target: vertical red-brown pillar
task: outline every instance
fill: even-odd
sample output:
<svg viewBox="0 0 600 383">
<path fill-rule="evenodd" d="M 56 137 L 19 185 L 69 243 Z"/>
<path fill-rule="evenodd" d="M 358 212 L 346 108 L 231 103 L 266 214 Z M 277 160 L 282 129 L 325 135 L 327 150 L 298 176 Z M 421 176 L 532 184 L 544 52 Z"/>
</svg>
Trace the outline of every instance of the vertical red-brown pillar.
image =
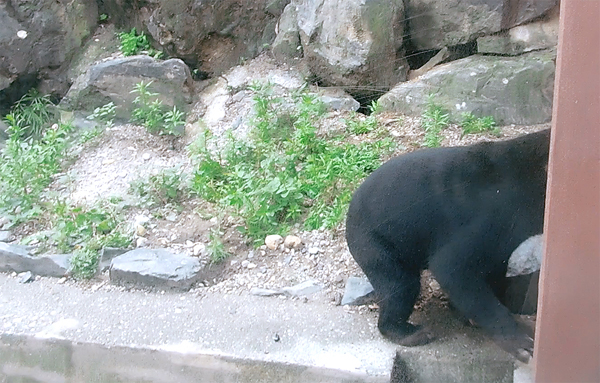
<svg viewBox="0 0 600 383">
<path fill-rule="evenodd" d="M 555 88 L 551 147 L 545 221 L 545 255 L 541 272 L 535 347 L 535 381 L 539 383 L 564 382 L 600 382 L 600 0 L 563 0 L 561 4 L 560 31 Z"/>
</svg>

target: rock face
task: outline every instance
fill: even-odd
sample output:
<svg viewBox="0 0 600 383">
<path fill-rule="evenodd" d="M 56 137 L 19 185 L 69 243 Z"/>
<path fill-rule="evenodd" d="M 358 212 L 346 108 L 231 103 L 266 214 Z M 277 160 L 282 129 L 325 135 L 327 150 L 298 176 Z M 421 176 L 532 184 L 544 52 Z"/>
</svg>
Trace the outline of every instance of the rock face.
<svg viewBox="0 0 600 383">
<path fill-rule="evenodd" d="M 29 271 L 35 275 L 57 277 L 61 277 L 66 275 L 70 266 L 69 261 L 70 255 L 59 254 L 57 255 L 31 256 L 28 250 L 25 246 L 7 244 L 0 241 L 0 271 L 5 272 L 15 272 L 19 273 Z"/>
<path fill-rule="evenodd" d="M 159 0 L 147 3 L 140 14 L 143 23 L 153 38 L 171 55 L 182 58 L 191 65 L 198 66 L 199 70 L 211 76 L 217 75 L 239 63 L 241 58 L 253 58 L 270 44 L 275 37 L 276 18 L 266 10 L 268 6 L 273 13 L 285 4 L 275 5 L 272 1 L 258 0 L 250 2 L 238 0 L 210 0 L 206 1 L 190 0 Z"/>
<path fill-rule="evenodd" d="M 495 33 L 526 22 L 542 15 L 553 8 L 558 4 L 558 0 L 519 0 L 513 1 L 491 0 L 451 0 L 447 1 L 433 0 L 407 0 L 406 13 L 411 39 L 417 50 L 440 49 L 445 46 L 450 46 L 467 43 L 481 36 Z"/>
<path fill-rule="evenodd" d="M 149 91 L 160 94 L 156 96 L 168 107 L 176 106 L 181 110 L 187 110 L 192 96 L 192 81 L 189 69 L 183 61 L 178 59 L 173 59 L 162 61 L 144 55 L 140 55 L 101 62 L 90 67 L 87 72 L 78 78 L 60 104 L 62 109 L 92 112 L 94 108 L 102 106 L 111 101 L 117 106 L 117 116 L 128 118 L 133 107 L 133 101 L 137 95 L 131 92 L 137 83 L 142 81 L 146 83 L 153 81 Z"/>
<path fill-rule="evenodd" d="M 277 34 L 272 46 L 272 53 L 279 61 L 286 62 L 293 62 L 302 57 L 302 48 L 297 20 L 298 18 L 296 5 L 290 4 L 285 7 L 277 26 Z"/>
<path fill-rule="evenodd" d="M 26 0 L 8 0 L 0 2 L 0 90 L 7 88 L 15 79 L 28 75 L 51 82 L 59 81 L 59 68 L 69 61 L 84 40 L 95 28 L 98 20 L 97 4 L 95 0 L 67 0 L 63 1 L 47 0 L 32 1 Z M 66 87 L 66 83 L 59 85 Z"/>
<path fill-rule="evenodd" d="M 559 18 L 558 8 L 546 18 L 547 19 L 515 27 L 497 34 L 481 37 L 477 39 L 478 53 L 510 55 L 516 55 L 535 50 L 550 49 L 556 47 L 558 40 Z"/>
<path fill-rule="evenodd" d="M 136 285 L 145 287 L 166 288 L 185 291 L 190 289 L 193 284 L 197 281 L 201 268 L 198 258 L 174 254 L 169 251 L 162 249 L 135 249 L 112 259 L 111 265 L 109 273 L 110 279 L 113 283 L 129 285 Z"/>
<path fill-rule="evenodd" d="M 398 70 L 399 66 L 396 54 L 403 42 L 403 2 L 399 0 L 379 0 L 366 2 L 358 0 L 293 0 L 286 8 L 282 17 L 278 37 L 276 41 L 277 53 L 288 52 L 294 55 L 296 41 L 293 36 L 297 27 L 305 61 L 311 72 L 322 84 L 349 87 L 355 87 L 361 84 L 377 85 L 382 88 L 388 88 L 399 81 L 404 80 L 402 70 Z M 295 15 L 296 23 L 290 21 Z"/>
<path fill-rule="evenodd" d="M 462 112 L 471 112 L 477 116 L 493 116 L 497 124 L 535 124 L 548 122 L 551 118 L 555 67 L 553 54 L 549 52 L 538 52 L 515 57 L 496 57 L 476 55 L 436 67 L 417 79 L 399 84 L 378 100 L 383 110 L 395 111 L 411 115 L 420 115 L 425 107 L 428 95 L 433 94 L 435 102 L 446 108 L 454 120 L 459 120 Z"/>
</svg>

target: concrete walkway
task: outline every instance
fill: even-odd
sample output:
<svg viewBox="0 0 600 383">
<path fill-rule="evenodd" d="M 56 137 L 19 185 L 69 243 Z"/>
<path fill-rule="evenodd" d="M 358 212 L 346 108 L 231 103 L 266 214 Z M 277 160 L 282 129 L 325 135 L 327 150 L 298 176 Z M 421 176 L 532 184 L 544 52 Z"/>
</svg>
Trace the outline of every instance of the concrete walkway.
<svg viewBox="0 0 600 383">
<path fill-rule="evenodd" d="M 80 369 L 91 369 L 105 377 L 92 381 L 109 382 L 120 371 L 130 373 L 147 365 L 152 366 L 153 380 L 119 379 L 124 382 L 168 382 L 173 377 L 161 379 L 156 372 L 170 369 L 161 364 L 177 360 L 178 381 L 185 382 L 389 382 L 396 346 L 381 337 L 376 328 L 376 313 L 348 313 L 343 307 L 331 305 L 321 298 L 305 302 L 274 297 L 238 296 L 202 293 L 198 290 L 188 293 L 161 293 L 138 291 L 126 291 L 99 284 L 87 288 L 44 278 L 24 285 L 15 277 L 0 273 L 0 331 L 3 335 L 0 344 L 0 376 L 26 376 L 26 371 L 41 369 L 39 360 L 24 362 L 22 357 L 10 358 L 21 350 L 24 356 L 30 348 L 57 347 L 55 342 L 39 344 L 41 338 L 61 338 L 70 344 L 88 344 L 88 348 L 72 346 L 70 361 L 79 360 Z M 427 346 L 403 349 L 401 354 L 414 381 L 437 379 L 442 381 L 513 382 L 513 362 L 502 352 L 483 338 L 467 330 Z M 90 373 L 55 371 L 46 362 L 45 372 L 63 375 L 62 382 L 91 382 L 80 377 Z M 230 378 L 218 379 L 205 371 L 227 370 Z M 257 376 L 247 372 L 264 371 Z M 209 381 L 198 377 L 210 375 Z M 136 348 L 128 351 L 123 346 Z M 109 358 L 101 359 L 102 352 Z"/>
</svg>

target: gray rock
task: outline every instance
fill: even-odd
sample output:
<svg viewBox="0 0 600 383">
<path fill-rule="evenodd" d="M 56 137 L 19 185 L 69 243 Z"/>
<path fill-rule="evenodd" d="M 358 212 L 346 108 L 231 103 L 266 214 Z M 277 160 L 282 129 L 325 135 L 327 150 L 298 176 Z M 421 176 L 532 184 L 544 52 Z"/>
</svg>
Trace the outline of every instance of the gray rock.
<svg viewBox="0 0 600 383">
<path fill-rule="evenodd" d="M 279 17 L 282 13 L 283 12 L 285 7 L 289 4 L 290 0 L 269 0 L 268 2 L 267 0 L 266 11 L 269 13 L 274 16 Z"/>
<path fill-rule="evenodd" d="M 337 111 L 341 110 L 348 111 L 357 111 L 360 107 L 360 103 L 351 96 L 339 88 L 320 88 L 319 91 L 319 98 L 326 106 L 330 110 Z"/>
<path fill-rule="evenodd" d="M 559 16 L 558 9 L 544 20 L 539 21 L 517 26 L 497 34 L 481 37 L 477 39 L 478 52 L 490 54 L 515 55 L 536 50 L 555 48 L 558 42 Z"/>
<path fill-rule="evenodd" d="M 4 121 L 0 120 L 0 149 L 4 146 L 5 142 L 8 138 L 9 136 L 7 131 L 8 127 L 6 123 Z M 1 227 L 3 225 L 0 225 L 0 229 Z"/>
<path fill-rule="evenodd" d="M 303 56 L 297 19 L 297 13 L 296 6 L 292 4 L 288 4 L 285 8 L 279 20 L 277 27 L 277 34 L 271 48 L 273 54 L 276 59 L 281 62 L 292 62 Z"/>
<path fill-rule="evenodd" d="M 531 274 L 539 270 L 540 270 L 543 252 L 543 235 L 541 234 L 529 238 L 518 246 L 509 258 L 507 272 L 507 277 L 514 277 L 514 276 Z"/>
<path fill-rule="evenodd" d="M 406 13 L 408 17 L 408 26 L 412 41 L 417 50 L 438 49 L 448 46 L 463 44 L 476 39 L 481 36 L 495 33 L 526 22 L 542 15 L 547 12 L 558 4 L 558 0 L 519 0 L 515 1 L 489 0 L 452 0 L 448 1 L 430 0 L 408 0 L 406 6 Z"/>
<path fill-rule="evenodd" d="M 136 285 L 146 287 L 168 288 L 185 291 L 190 289 L 193 284 L 198 280 L 201 267 L 198 258 L 187 256 L 174 254 L 169 251 L 162 249 L 135 249 L 112 259 L 111 265 L 109 273 L 111 282 L 118 284 L 131 285 Z"/>
<path fill-rule="evenodd" d="M 35 280 L 35 276 L 29 271 L 22 273 L 19 274 L 19 283 L 29 283 Z"/>
<path fill-rule="evenodd" d="M 165 108 L 171 108 L 176 105 L 179 110 L 188 110 L 191 99 L 193 83 L 189 69 L 183 61 L 176 59 L 161 61 L 148 56 L 140 55 L 101 62 L 90 67 L 85 74 L 79 76 L 59 105 L 64 109 L 92 113 L 94 109 L 112 101 L 117 107 L 117 117 L 129 118 L 132 110 L 136 107 L 133 102 L 137 95 L 132 92 L 136 84 L 142 81 L 146 83 L 153 81 L 148 90 L 158 94 L 157 98 L 162 101 Z"/>
<path fill-rule="evenodd" d="M 290 287 L 286 287 L 280 290 L 285 295 L 296 297 L 305 296 L 311 295 L 318 292 L 322 290 L 322 286 L 319 285 L 317 281 L 312 280 L 308 280 L 301 283 Z"/>
<path fill-rule="evenodd" d="M 6 271 L 19 273 L 23 272 L 30 271 L 36 275 L 55 277 L 61 277 L 67 274 L 69 267 L 69 259 L 71 255 L 63 254 L 36 256 L 31 256 L 26 246 L 7 244 L 0 241 L 0 271 L 6 272 Z"/>
<path fill-rule="evenodd" d="M 262 296 L 274 296 L 283 294 L 281 291 L 254 287 L 255 288 L 251 288 L 250 293 L 251 295 Z"/>
<path fill-rule="evenodd" d="M 0 231 L 0 242 L 6 242 L 10 241 L 11 237 L 12 236 L 10 231 Z"/>
<path fill-rule="evenodd" d="M 397 112 L 415 116 L 421 115 L 426 105 L 428 95 L 435 94 L 434 100 L 449 111 L 454 121 L 459 121 L 463 112 L 471 112 L 477 116 L 493 116 L 497 124 L 535 124 L 548 122 L 551 118 L 555 69 L 554 56 L 552 52 L 534 52 L 515 57 L 496 57 L 475 55 L 436 67 L 415 80 L 399 84 L 379 99 L 379 104 L 384 110 Z"/>
<path fill-rule="evenodd" d="M 368 299 L 373 296 L 374 290 L 371 284 L 367 278 L 355 277 L 349 277 L 347 281 L 345 289 L 344 294 L 341 301 L 341 305 L 360 305 L 365 304 Z"/>
<path fill-rule="evenodd" d="M 41 70 L 45 73 L 37 78 L 44 78 L 44 81 L 58 81 L 58 93 L 66 91 L 67 82 L 61 78 L 60 68 L 67 64 L 71 58 L 84 41 L 96 27 L 98 18 L 97 2 L 86 0 L 56 1 L 50 0 L 31 1 L 0 1 L 0 50 L 2 58 L 0 62 L 0 90 L 7 88 L 15 79 L 28 75 L 37 75 Z"/>
<path fill-rule="evenodd" d="M 388 88 L 405 79 L 402 71 L 398 71 L 399 66 L 396 54 L 403 42 L 404 30 L 404 3 L 400 0 L 378 0 L 365 2 L 360 0 L 293 0 L 290 4 L 296 7 L 298 24 L 305 61 L 314 75 L 320 79 L 322 84 L 329 86 L 358 87 L 365 84 L 375 84 L 379 87 Z"/>
</svg>

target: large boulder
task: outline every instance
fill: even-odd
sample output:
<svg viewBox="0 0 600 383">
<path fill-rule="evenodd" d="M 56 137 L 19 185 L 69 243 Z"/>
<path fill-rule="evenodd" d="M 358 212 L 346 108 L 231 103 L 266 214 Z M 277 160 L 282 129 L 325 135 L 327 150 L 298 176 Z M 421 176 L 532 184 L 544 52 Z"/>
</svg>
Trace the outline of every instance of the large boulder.
<svg viewBox="0 0 600 383">
<path fill-rule="evenodd" d="M 183 59 L 192 66 L 197 66 L 199 70 L 209 76 L 215 76 L 238 64 L 241 60 L 255 57 L 274 41 L 276 18 L 267 11 L 273 12 L 273 7 L 283 9 L 284 4 L 273 5 L 272 1 L 258 0 L 250 2 L 238 0 L 210 0 L 206 1 L 188 0 L 157 0 L 148 3 L 140 12 L 142 22 L 152 37 L 170 54 Z"/>
<path fill-rule="evenodd" d="M 284 12 L 284 16 L 292 17 L 295 10 L 296 21 L 305 60 L 312 74 L 317 77 L 321 84 L 346 87 L 351 91 L 367 84 L 376 84 L 379 88 L 387 89 L 396 83 L 405 79 L 406 71 L 402 70 L 397 57 L 397 52 L 403 42 L 404 26 L 404 8 L 402 0 L 375 0 L 366 2 L 359 0 L 293 0 Z M 279 30 L 279 34 L 285 34 L 285 41 L 289 41 L 287 49 L 293 53 L 295 40 L 290 37 L 294 31 L 288 28 Z M 294 25 L 282 16 L 286 25 Z"/>
<path fill-rule="evenodd" d="M 91 113 L 94 109 L 112 101 L 117 107 L 117 116 L 127 118 L 134 107 L 133 102 L 137 95 L 131 92 L 140 81 L 147 83 L 151 82 L 150 91 L 158 94 L 157 98 L 161 100 L 165 106 L 171 107 L 176 106 L 181 110 L 188 110 L 192 100 L 193 88 L 193 83 L 189 69 L 185 63 L 179 59 L 159 60 L 144 55 L 140 55 L 101 62 L 90 67 L 86 72 L 77 79 L 60 104 L 61 109 L 86 112 Z"/>
<path fill-rule="evenodd" d="M 95 0 L 66 0 L 62 1 L 48 0 L 31 1 L 27 0 L 8 0 L 0 2 L 0 90 L 7 88 L 19 77 L 30 76 L 53 83 L 60 74 L 59 68 L 69 61 L 78 48 L 96 27 L 98 18 L 97 4 Z M 67 82 L 59 84 L 54 84 L 50 90 L 59 92 L 66 89 Z M 61 88 L 61 84 L 65 89 L 54 89 Z"/>
<path fill-rule="evenodd" d="M 555 67 L 553 52 L 536 52 L 514 57 L 496 57 L 476 55 L 436 67 L 422 76 L 411 81 L 399 84 L 379 99 L 379 103 L 383 110 L 393 111 L 415 116 L 421 115 L 426 105 L 428 96 L 434 94 L 434 102 L 441 105 L 449 111 L 453 120 L 459 121 L 463 112 L 470 112 L 477 116 L 492 116 L 498 124 L 535 124 L 548 122 L 551 118 Z"/>
<path fill-rule="evenodd" d="M 412 42 L 417 50 L 440 49 L 445 46 L 450 46 L 467 43 L 481 36 L 495 33 L 529 21 L 542 15 L 558 5 L 558 0 L 517 0 L 513 1 L 495 0 L 407 0 L 406 12 L 410 34 Z"/>
</svg>

